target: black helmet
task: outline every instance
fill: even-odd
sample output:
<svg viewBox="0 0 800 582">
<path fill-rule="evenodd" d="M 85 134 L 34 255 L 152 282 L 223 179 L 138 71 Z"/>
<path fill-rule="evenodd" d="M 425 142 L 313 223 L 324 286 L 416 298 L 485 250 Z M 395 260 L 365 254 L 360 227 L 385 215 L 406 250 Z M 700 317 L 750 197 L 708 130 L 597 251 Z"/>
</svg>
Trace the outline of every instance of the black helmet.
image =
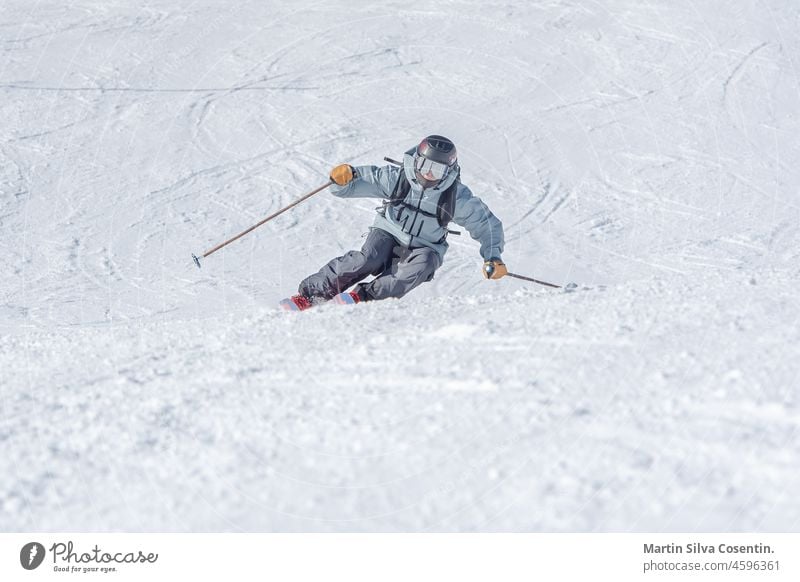
<svg viewBox="0 0 800 582">
<path fill-rule="evenodd" d="M 414 155 L 414 166 L 416 179 L 426 188 L 433 187 L 441 181 L 456 164 L 457 158 L 457 150 L 451 139 L 438 135 L 430 135 L 422 140 L 418 146 Z"/>
</svg>

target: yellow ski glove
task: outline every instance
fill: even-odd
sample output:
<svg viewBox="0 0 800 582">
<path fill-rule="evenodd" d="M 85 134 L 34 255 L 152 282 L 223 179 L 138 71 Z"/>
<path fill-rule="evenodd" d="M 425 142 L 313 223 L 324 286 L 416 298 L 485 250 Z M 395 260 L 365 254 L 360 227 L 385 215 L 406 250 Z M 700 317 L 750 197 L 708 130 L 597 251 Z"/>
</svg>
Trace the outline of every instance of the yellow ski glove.
<svg viewBox="0 0 800 582">
<path fill-rule="evenodd" d="M 340 186 L 344 186 L 351 182 L 356 176 L 356 174 L 352 166 L 348 164 L 340 164 L 333 168 L 330 173 L 330 179 L 336 184 Z"/>
<path fill-rule="evenodd" d="M 500 259 L 495 258 L 485 261 L 483 268 L 483 274 L 486 279 L 499 279 L 508 274 L 508 271 L 504 263 Z"/>
</svg>

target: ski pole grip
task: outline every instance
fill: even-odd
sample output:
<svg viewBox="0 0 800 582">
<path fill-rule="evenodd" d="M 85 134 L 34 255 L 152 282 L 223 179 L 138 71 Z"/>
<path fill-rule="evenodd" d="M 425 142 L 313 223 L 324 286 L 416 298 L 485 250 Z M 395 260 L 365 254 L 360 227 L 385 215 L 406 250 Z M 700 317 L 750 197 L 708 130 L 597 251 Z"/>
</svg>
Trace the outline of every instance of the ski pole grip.
<svg viewBox="0 0 800 582">
<path fill-rule="evenodd" d="M 386 156 L 383 159 L 388 162 L 392 164 L 397 166 L 401 166 L 403 165 L 402 162 L 400 162 Z"/>
</svg>

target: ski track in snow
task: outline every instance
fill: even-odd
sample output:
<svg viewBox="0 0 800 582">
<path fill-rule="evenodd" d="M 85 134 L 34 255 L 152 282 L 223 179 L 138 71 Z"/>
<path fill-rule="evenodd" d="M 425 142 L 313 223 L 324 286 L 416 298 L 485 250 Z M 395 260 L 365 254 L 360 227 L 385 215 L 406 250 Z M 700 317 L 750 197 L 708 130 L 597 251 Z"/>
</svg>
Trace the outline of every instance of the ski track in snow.
<svg viewBox="0 0 800 582">
<path fill-rule="evenodd" d="M 430 10 L 398 4 L 242 2 L 223 11 L 214 2 L 109 6 L 89 0 L 70 5 L 13 1 L 5 6 L 0 68 L 0 266 L 7 275 L 0 283 L 0 523 L 5 531 L 796 531 L 800 523 L 798 357 L 798 146 L 797 8 L 740 1 L 734 14 L 722 3 L 513 3 L 490 9 L 472 1 Z M 339 200 L 323 192 L 194 267 L 191 258 L 322 184 L 331 165 L 377 163 L 400 154 L 429 132 L 452 136 L 459 148 L 464 180 L 505 223 L 509 270 L 560 284 L 579 283 L 576 292 L 552 291 L 516 280 L 483 281 L 477 245 L 466 232 L 450 238 L 451 248 L 435 279 L 400 301 L 283 314 L 274 306 L 327 260 L 361 244 L 379 200 Z"/>
</svg>

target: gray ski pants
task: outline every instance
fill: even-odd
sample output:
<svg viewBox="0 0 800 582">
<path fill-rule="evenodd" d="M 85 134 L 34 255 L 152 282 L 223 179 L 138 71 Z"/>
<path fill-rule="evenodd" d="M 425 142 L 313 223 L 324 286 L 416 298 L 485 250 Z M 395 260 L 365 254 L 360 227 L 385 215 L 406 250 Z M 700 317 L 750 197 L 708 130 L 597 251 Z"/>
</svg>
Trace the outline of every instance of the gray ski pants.
<svg viewBox="0 0 800 582">
<path fill-rule="evenodd" d="M 427 247 L 408 248 L 401 246 L 393 236 L 380 229 L 372 228 L 360 251 L 351 251 L 330 261 L 317 272 L 303 280 L 299 286 L 299 293 L 307 297 L 317 297 L 328 300 L 371 275 L 376 275 L 375 280 L 359 285 L 359 294 L 366 300 L 376 300 L 401 297 L 422 283 L 432 280 L 434 273 L 442 264 L 442 257 L 435 251 Z"/>
</svg>

